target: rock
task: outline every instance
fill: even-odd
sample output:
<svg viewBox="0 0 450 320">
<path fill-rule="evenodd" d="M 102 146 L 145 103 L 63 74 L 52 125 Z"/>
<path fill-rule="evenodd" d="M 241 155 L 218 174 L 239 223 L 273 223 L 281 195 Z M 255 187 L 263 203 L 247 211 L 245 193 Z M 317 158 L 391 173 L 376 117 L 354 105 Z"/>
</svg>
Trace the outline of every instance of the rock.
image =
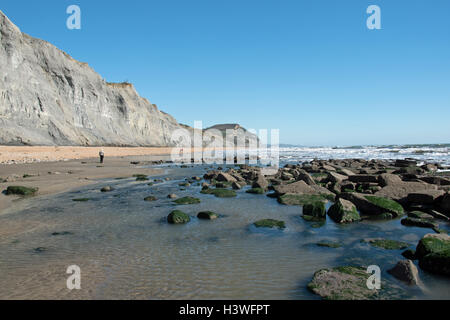
<svg viewBox="0 0 450 320">
<path fill-rule="evenodd" d="M 450 237 L 446 234 L 427 234 L 420 240 L 417 246 L 416 251 L 416 256 L 419 261 L 420 268 L 431 273 L 443 275 L 450 276 Z"/>
<path fill-rule="evenodd" d="M 322 201 L 318 201 L 316 202 L 308 203 L 303 206 L 303 215 L 306 216 L 312 217 L 318 219 L 326 219 L 326 212 L 325 205 Z"/>
<path fill-rule="evenodd" d="M 407 198 L 407 202 L 410 204 L 432 204 L 445 194 L 445 192 L 441 190 L 423 190 L 425 191 L 416 192 L 408 194 Z"/>
<path fill-rule="evenodd" d="M 401 178 L 398 175 L 385 173 L 386 174 L 382 174 L 378 177 L 378 181 L 380 185 L 380 186 L 384 187 L 390 185 L 401 183 L 403 182 Z"/>
<path fill-rule="evenodd" d="M 184 183 L 180 183 L 179 186 L 182 187 L 189 187 L 192 185 L 188 182 L 182 182 Z"/>
<path fill-rule="evenodd" d="M 338 173 L 348 176 L 352 176 L 356 174 L 352 171 L 344 168 L 340 168 L 338 171 Z"/>
<path fill-rule="evenodd" d="M 101 190 L 101 192 L 110 192 L 115 190 L 110 186 L 105 186 L 107 187 L 103 187 Z"/>
<path fill-rule="evenodd" d="M 213 212 L 209 211 L 203 211 L 205 212 L 201 212 L 197 214 L 198 219 L 207 220 L 213 220 L 219 218 L 219 215 Z"/>
<path fill-rule="evenodd" d="M 6 190 L 6 195 L 13 195 L 30 196 L 35 195 L 38 191 L 39 190 L 38 188 L 19 186 L 8 186 Z"/>
<path fill-rule="evenodd" d="M 425 190 L 437 190 L 437 186 L 428 184 L 423 182 L 403 182 L 399 183 L 388 185 L 374 194 L 377 196 L 388 198 L 398 201 L 405 199 L 410 193 L 421 192 Z"/>
<path fill-rule="evenodd" d="M 333 167 L 329 165 L 324 164 L 321 168 L 326 171 L 335 171 L 337 170 Z"/>
<path fill-rule="evenodd" d="M 404 210 L 402 206 L 398 203 L 390 199 L 369 195 L 354 193 L 341 193 L 341 198 L 348 200 L 355 204 L 358 209 L 362 214 L 369 215 L 380 215 L 386 213 L 390 213 L 396 216 L 400 216 L 404 214 Z"/>
<path fill-rule="evenodd" d="M 416 250 L 408 249 L 403 252 L 402 251 L 402 256 L 404 256 L 406 258 L 410 260 L 416 260 L 415 251 Z"/>
<path fill-rule="evenodd" d="M 316 185 L 316 184 L 315 180 L 311 177 L 311 175 L 304 170 L 300 170 L 299 174 L 298 175 L 297 180 L 299 180 L 303 181 L 307 184 L 311 186 Z"/>
<path fill-rule="evenodd" d="M 450 185 L 450 179 L 442 177 L 436 176 L 429 176 L 425 177 L 420 177 L 419 179 L 427 183 L 442 186 L 446 186 Z"/>
<path fill-rule="evenodd" d="M 433 217 L 437 219 L 443 220 L 445 221 L 449 221 L 450 219 L 450 218 L 443 214 L 435 210 L 430 209 L 426 211 L 428 212 L 427 213 Z"/>
<path fill-rule="evenodd" d="M 334 183 L 342 183 L 344 181 L 349 179 L 349 177 L 335 172 L 329 172 L 328 175 L 330 181 Z"/>
<path fill-rule="evenodd" d="M 444 211 L 443 213 L 449 217 L 450 217 L 450 194 L 448 193 L 446 194 L 445 194 L 441 200 L 440 205 L 439 203 L 440 208 Z"/>
<path fill-rule="evenodd" d="M 329 269 L 323 269 L 316 272 L 312 280 L 307 286 L 309 290 L 327 300 L 367 300 L 376 298 L 377 294 L 377 290 L 370 290 L 367 286 L 367 281 L 370 275 L 362 268 L 346 266 Z"/>
<path fill-rule="evenodd" d="M 178 196 L 174 194 L 169 194 L 168 197 L 170 199 L 174 199 L 178 198 Z"/>
<path fill-rule="evenodd" d="M 274 228 L 283 229 L 286 227 L 284 221 L 280 221 L 272 219 L 262 219 L 264 220 L 260 220 L 254 223 L 254 226 L 258 228 Z"/>
<path fill-rule="evenodd" d="M 408 217 L 412 218 L 421 219 L 427 219 L 432 220 L 434 218 L 433 216 L 423 212 L 419 211 L 413 211 L 408 213 Z"/>
<path fill-rule="evenodd" d="M 260 188 L 253 188 L 248 190 L 247 189 L 246 193 L 255 194 L 260 194 L 260 195 L 265 193 L 264 189 Z"/>
<path fill-rule="evenodd" d="M 175 204 L 180 205 L 185 205 L 196 204 L 200 203 L 200 199 L 191 197 L 184 197 L 173 201 Z"/>
<path fill-rule="evenodd" d="M 335 222 L 340 223 L 346 223 L 353 222 L 361 220 L 359 213 L 358 213 L 355 205 L 351 202 L 347 200 L 343 199 L 338 199 L 336 203 L 328 210 L 328 214 Z"/>
<path fill-rule="evenodd" d="M 412 226 L 424 228 L 437 228 L 439 227 L 438 224 L 428 220 L 424 219 L 412 218 L 409 217 L 404 219 L 401 222 L 402 225 L 408 226 Z"/>
<path fill-rule="evenodd" d="M 269 184 L 263 175 L 259 175 L 256 181 L 252 184 L 252 188 L 255 188 L 264 190 L 264 191 L 268 189 Z"/>
<path fill-rule="evenodd" d="M 316 185 L 314 186 L 307 185 L 304 181 L 299 181 L 293 183 L 284 185 L 274 186 L 274 191 L 280 195 L 289 194 L 304 194 L 315 195 L 319 194 L 327 196 L 327 195 L 334 199 L 335 195 L 331 192 L 325 188 Z"/>
<path fill-rule="evenodd" d="M 217 176 L 216 179 L 217 181 L 228 182 L 237 182 L 237 180 L 229 174 L 227 173 L 220 172 Z"/>
<path fill-rule="evenodd" d="M 404 167 L 417 166 L 417 161 L 412 159 L 408 159 L 400 160 L 402 159 L 397 159 L 395 162 L 395 167 Z"/>
<path fill-rule="evenodd" d="M 144 197 L 144 201 L 151 202 L 159 200 L 154 196 L 149 196 L 145 198 Z"/>
<path fill-rule="evenodd" d="M 278 201 L 280 204 L 287 205 L 297 205 L 302 206 L 309 203 L 313 203 L 319 201 L 321 201 L 325 203 L 329 201 L 330 199 L 329 200 L 326 196 L 318 195 L 312 195 L 286 194 L 280 197 L 277 193 L 273 194 L 278 196 Z"/>
<path fill-rule="evenodd" d="M 184 224 L 190 222 L 190 217 L 185 213 L 181 211 L 177 210 L 173 211 L 172 211 L 167 218 L 168 223 L 173 224 Z"/>
<path fill-rule="evenodd" d="M 320 241 L 322 242 L 318 242 L 316 245 L 320 247 L 336 248 L 340 248 L 342 245 L 340 243 L 334 242 L 325 241 Z"/>
<path fill-rule="evenodd" d="M 367 243 L 374 247 L 381 248 L 389 250 L 396 250 L 405 249 L 409 247 L 409 244 L 404 242 L 399 241 L 380 238 L 376 238 L 372 239 L 365 239 L 361 241 Z"/>
<path fill-rule="evenodd" d="M 211 194 L 219 198 L 227 198 L 236 197 L 237 195 L 235 191 L 233 190 L 224 189 L 220 188 L 216 188 L 218 189 L 206 189 L 201 191 L 202 194 Z"/>
<path fill-rule="evenodd" d="M 348 178 L 351 182 L 358 183 L 378 183 L 378 177 L 374 175 L 360 174 L 356 175 L 350 176 Z"/>
<path fill-rule="evenodd" d="M 411 260 L 402 260 L 397 263 L 395 267 L 387 271 L 391 274 L 398 279 L 405 282 L 410 285 L 417 285 L 419 282 L 419 277 L 417 268 Z"/>
<path fill-rule="evenodd" d="M 242 187 L 239 183 L 235 182 L 232 183 L 232 188 L 235 190 L 240 190 Z"/>
</svg>

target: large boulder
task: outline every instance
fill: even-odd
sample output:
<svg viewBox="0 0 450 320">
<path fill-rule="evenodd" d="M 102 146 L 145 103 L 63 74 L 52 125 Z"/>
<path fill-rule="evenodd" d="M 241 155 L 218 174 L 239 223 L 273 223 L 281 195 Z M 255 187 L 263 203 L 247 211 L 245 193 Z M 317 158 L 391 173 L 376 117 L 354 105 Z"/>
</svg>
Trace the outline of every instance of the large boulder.
<svg viewBox="0 0 450 320">
<path fill-rule="evenodd" d="M 405 282 L 410 285 L 417 285 L 419 282 L 419 276 L 417 268 L 411 260 L 402 260 L 397 263 L 395 267 L 387 271 L 391 274 L 398 279 Z"/>
<path fill-rule="evenodd" d="M 437 200 L 445 194 L 445 192 L 441 190 L 424 190 L 419 192 L 409 193 L 407 197 L 407 201 L 410 205 L 417 204 L 425 204 L 423 205 L 431 204 L 435 203 Z"/>
<path fill-rule="evenodd" d="M 256 188 L 261 189 L 265 191 L 268 189 L 269 185 L 269 184 L 265 177 L 261 174 L 260 174 L 256 180 L 252 185 L 252 188 Z"/>
<path fill-rule="evenodd" d="M 402 183 L 402 180 L 398 175 L 385 173 L 383 174 L 382 174 L 378 177 L 378 181 L 380 185 L 380 186 L 384 187 L 386 186 L 395 184 Z"/>
<path fill-rule="evenodd" d="M 328 210 L 328 214 L 335 222 L 340 223 L 347 223 L 357 221 L 361 219 L 355 205 L 351 202 L 347 200 L 343 199 L 338 199 L 336 203 Z"/>
<path fill-rule="evenodd" d="M 222 182 L 237 182 L 237 179 L 235 178 L 231 175 L 227 173 L 221 172 L 216 176 L 216 180 Z"/>
<path fill-rule="evenodd" d="M 334 194 L 332 192 L 325 188 L 317 185 L 311 186 L 307 184 L 303 181 L 298 181 L 293 183 L 276 186 L 275 185 L 274 190 L 277 194 L 281 195 L 288 194 L 311 194 L 309 195 L 318 194 L 329 195 L 334 198 Z"/>
<path fill-rule="evenodd" d="M 355 204 L 358 209 L 362 214 L 367 215 L 381 215 L 386 213 L 390 213 L 396 217 L 404 214 L 404 209 L 400 204 L 395 201 L 386 198 L 363 194 L 355 193 L 341 193 L 341 198 L 348 200 Z"/>
<path fill-rule="evenodd" d="M 426 234 L 420 241 L 417 246 L 416 251 L 416 258 L 419 259 L 419 265 L 422 269 L 427 271 L 431 273 L 443 275 L 450 276 L 450 236 L 446 234 Z"/>
<path fill-rule="evenodd" d="M 329 172 L 328 175 L 330 181 L 334 183 L 342 183 L 344 181 L 349 179 L 349 177 L 345 175 L 342 175 L 338 173 L 334 172 Z"/>
<path fill-rule="evenodd" d="M 405 182 L 401 181 L 403 182 L 390 184 L 386 186 L 379 191 L 375 193 L 376 196 L 388 198 L 398 201 L 405 200 L 407 196 L 411 193 L 415 193 L 420 192 L 427 190 L 437 190 L 437 186 L 425 183 L 426 182 Z"/>
<path fill-rule="evenodd" d="M 307 184 L 312 186 L 317 184 L 316 183 L 315 181 L 311 176 L 311 175 L 304 170 L 299 170 L 298 177 L 297 175 L 297 180 L 301 180 L 305 182 Z"/>
</svg>

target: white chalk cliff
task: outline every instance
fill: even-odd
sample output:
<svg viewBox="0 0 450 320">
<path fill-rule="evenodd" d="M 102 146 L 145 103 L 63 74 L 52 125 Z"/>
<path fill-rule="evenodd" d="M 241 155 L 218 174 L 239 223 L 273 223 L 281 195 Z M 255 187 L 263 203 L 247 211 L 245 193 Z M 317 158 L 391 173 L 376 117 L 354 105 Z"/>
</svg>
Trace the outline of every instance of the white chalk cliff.
<svg viewBox="0 0 450 320">
<path fill-rule="evenodd" d="M 181 128 L 193 129 L 181 125 L 171 116 L 161 111 L 146 99 L 139 96 L 132 84 L 125 83 L 109 84 L 85 63 L 77 61 L 48 42 L 31 37 L 23 33 L 0 10 L 0 144 L 7 145 L 72 145 L 91 146 L 104 145 L 127 146 L 172 146 L 171 135 L 174 130 Z"/>
</svg>

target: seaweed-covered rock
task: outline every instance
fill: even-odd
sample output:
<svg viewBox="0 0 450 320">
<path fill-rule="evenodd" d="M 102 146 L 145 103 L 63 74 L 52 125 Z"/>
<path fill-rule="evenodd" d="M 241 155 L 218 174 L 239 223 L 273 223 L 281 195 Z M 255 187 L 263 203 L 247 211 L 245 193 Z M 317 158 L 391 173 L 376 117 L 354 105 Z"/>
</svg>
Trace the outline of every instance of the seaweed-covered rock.
<svg viewBox="0 0 450 320">
<path fill-rule="evenodd" d="M 323 269 L 316 272 L 312 280 L 307 286 L 309 290 L 327 300 L 362 300 L 377 299 L 377 290 L 372 290 L 368 288 L 367 281 L 370 275 L 363 268 L 348 266 L 343 266 L 330 269 Z"/>
<path fill-rule="evenodd" d="M 411 246 L 407 243 L 399 241 L 380 238 L 377 238 L 373 239 L 365 239 L 361 242 L 365 242 L 370 244 L 371 246 L 385 249 L 390 250 L 396 250 L 405 249 Z"/>
<path fill-rule="evenodd" d="M 411 260 L 402 260 L 397 263 L 395 267 L 387 271 L 391 274 L 398 279 L 405 282 L 410 285 L 417 285 L 419 282 L 419 276 L 417 268 Z"/>
<path fill-rule="evenodd" d="M 283 229 L 286 227 L 284 221 L 282 221 L 271 219 L 264 219 L 256 222 L 253 224 L 258 228 L 274 228 Z"/>
<path fill-rule="evenodd" d="M 237 195 L 235 191 L 221 188 L 211 189 L 208 188 L 201 191 L 202 194 L 211 194 L 219 198 L 227 198 L 236 197 Z"/>
<path fill-rule="evenodd" d="M 340 248 L 342 245 L 340 243 L 327 241 L 322 241 L 315 244 L 320 247 L 336 248 Z"/>
<path fill-rule="evenodd" d="M 439 226 L 438 224 L 432 221 L 425 219 L 415 218 L 411 218 L 410 217 L 403 219 L 401 222 L 402 225 L 409 226 L 413 226 L 423 228 L 438 228 Z"/>
<path fill-rule="evenodd" d="M 339 196 L 342 198 L 350 201 L 355 204 L 358 209 L 362 214 L 367 215 L 380 215 L 386 213 L 392 213 L 395 217 L 400 216 L 404 214 L 404 210 L 402 206 L 397 202 L 393 200 L 386 198 L 375 196 L 357 193 L 343 193 Z"/>
<path fill-rule="evenodd" d="M 351 202 L 347 200 L 343 199 L 338 199 L 336 203 L 328 209 L 328 214 L 335 222 L 340 223 L 347 223 L 361 220 L 359 213 L 358 213 L 355 205 Z"/>
<path fill-rule="evenodd" d="M 196 204 L 200 203 L 200 199 L 192 197 L 185 197 L 172 201 L 178 205 L 183 205 Z"/>
<path fill-rule="evenodd" d="M 208 220 L 213 220 L 218 218 L 219 216 L 218 214 L 211 211 L 202 211 L 204 212 L 199 212 L 197 216 L 199 218 L 197 219 Z"/>
<path fill-rule="evenodd" d="M 29 187 L 19 186 L 8 186 L 6 190 L 6 195 L 14 195 L 29 196 L 37 194 L 38 188 Z"/>
<path fill-rule="evenodd" d="M 255 194 L 263 194 L 265 193 L 264 189 L 260 188 L 252 188 L 248 190 L 247 189 L 246 193 Z"/>
<path fill-rule="evenodd" d="M 450 276 L 450 236 L 446 234 L 427 234 L 420 240 L 417 246 L 416 251 L 416 256 L 419 261 L 419 265 L 422 269 L 432 273 L 448 276 Z"/>
<path fill-rule="evenodd" d="M 144 197 L 144 201 L 150 202 L 157 201 L 158 199 L 157 197 L 153 196 L 149 196 L 145 198 Z"/>
<path fill-rule="evenodd" d="M 435 217 L 427 213 L 425 213 L 421 211 L 412 211 L 408 213 L 408 217 L 412 218 L 421 219 L 426 219 L 431 220 Z"/>
<path fill-rule="evenodd" d="M 325 219 L 326 217 L 326 212 L 325 205 L 323 202 L 317 201 L 318 202 L 309 203 L 304 205 L 303 208 L 303 215 L 306 216 L 312 217 L 318 219 Z"/>
<path fill-rule="evenodd" d="M 190 217 L 185 213 L 181 211 L 177 210 L 173 211 L 172 211 L 167 218 L 168 223 L 173 224 L 184 224 L 190 222 Z"/>
<path fill-rule="evenodd" d="M 331 200 L 332 200 L 332 198 L 327 196 L 321 195 L 298 194 L 297 194 L 284 194 L 286 195 L 278 196 L 278 201 L 280 204 L 289 205 L 297 205 L 302 206 L 309 203 L 312 203 L 320 201 L 325 203 Z"/>
</svg>

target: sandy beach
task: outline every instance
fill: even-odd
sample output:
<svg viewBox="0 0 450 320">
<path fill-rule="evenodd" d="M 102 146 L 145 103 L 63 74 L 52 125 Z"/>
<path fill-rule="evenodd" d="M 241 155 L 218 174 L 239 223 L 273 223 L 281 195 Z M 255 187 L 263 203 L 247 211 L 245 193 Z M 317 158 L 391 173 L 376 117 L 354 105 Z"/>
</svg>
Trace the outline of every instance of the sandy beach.
<svg viewBox="0 0 450 320">
<path fill-rule="evenodd" d="M 108 178 L 130 177 L 135 174 L 144 174 L 151 175 L 157 173 L 159 169 L 143 169 L 139 167 L 147 161 L 169 160 L 171 148 L 119 148 L 107 147 L 103 148 L 106 156 L 105 164 L 99 164 L 98 153 L 101 148 L 77 147 L 10 147 L 0 146 L 0 181 L 8 180 L 0 183 L 0 190 L 4 191 L 9 185 L 18 185 L 39 188 L 38 196 L 60 193 L 76 188 L 94 183 L 99 179 Z M 10 207 L 18 197 L 14 196 L 7 196 L 0 193 L 0 214 Z M 131 162 L 141 162 L 140 165 L 131 164 Z"/>
</svg>

